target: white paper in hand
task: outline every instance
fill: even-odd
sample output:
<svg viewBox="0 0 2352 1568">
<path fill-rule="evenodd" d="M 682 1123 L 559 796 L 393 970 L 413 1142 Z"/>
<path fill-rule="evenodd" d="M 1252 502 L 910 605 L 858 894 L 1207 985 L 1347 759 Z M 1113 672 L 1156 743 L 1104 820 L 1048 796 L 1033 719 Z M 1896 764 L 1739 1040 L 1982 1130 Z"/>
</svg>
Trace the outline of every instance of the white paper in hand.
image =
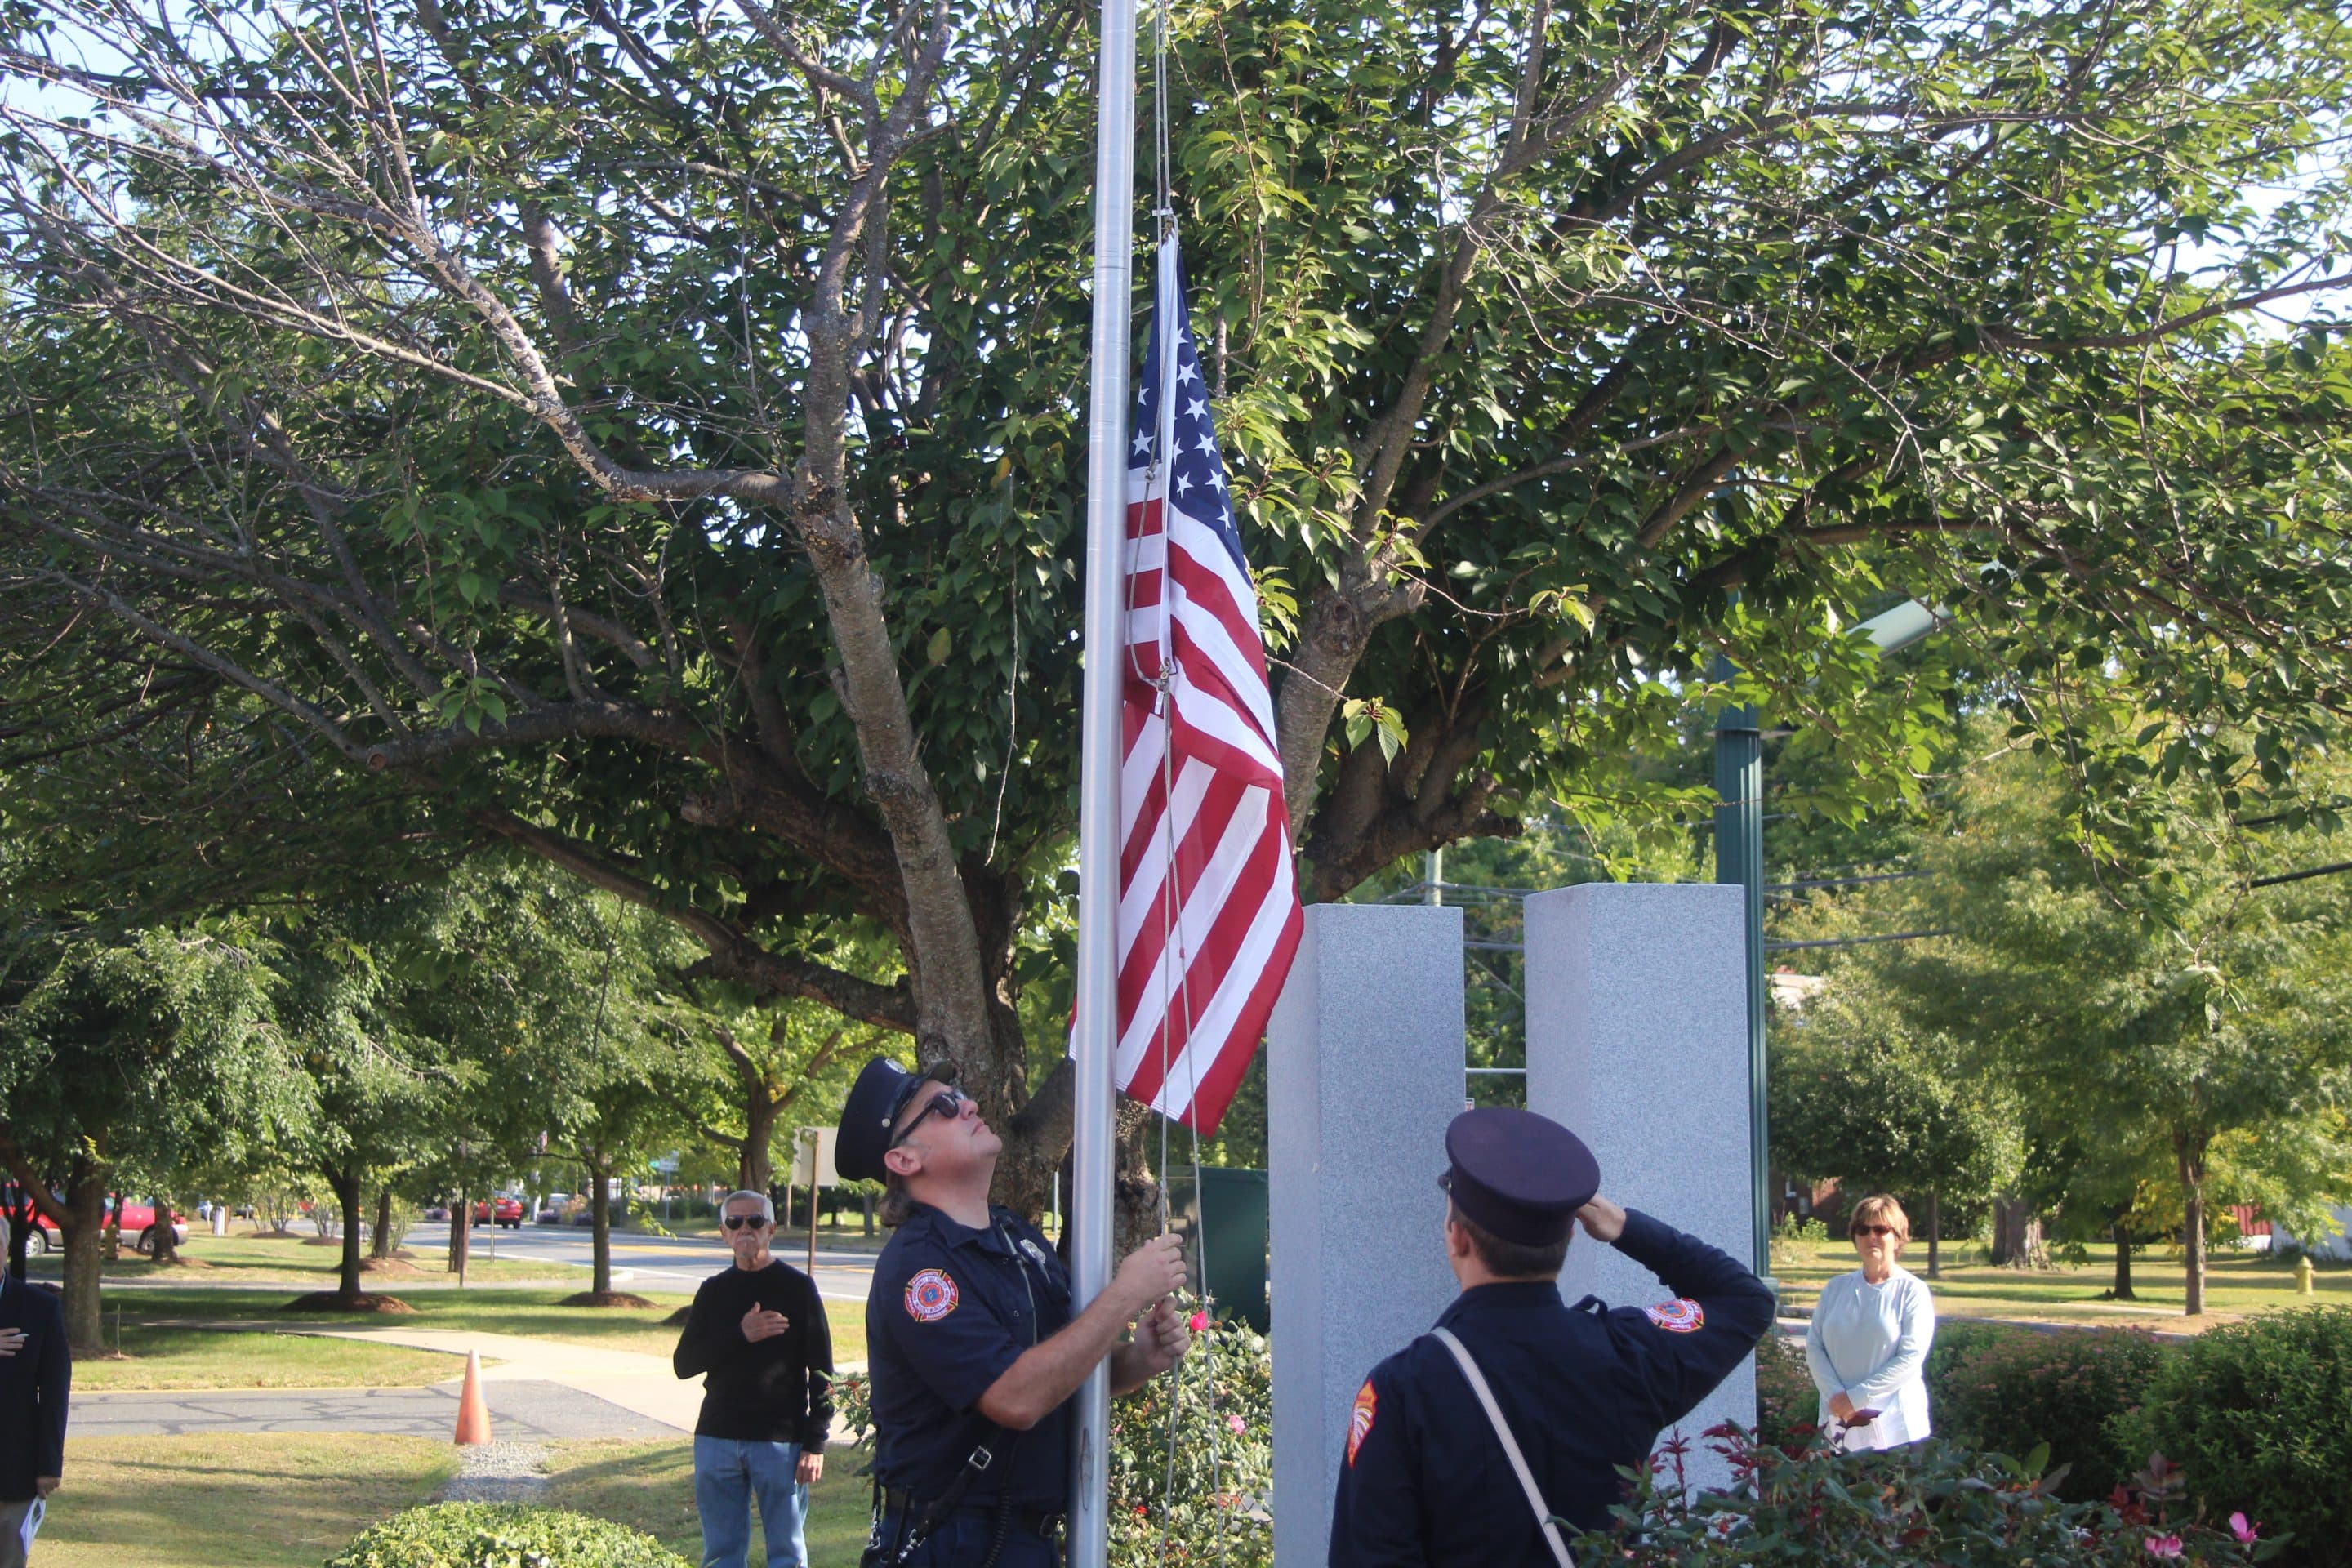
<svg viewBox="0 0 2352 1568">
<path fill-rule="evenodd" d="M 45 1500 L 36 1498 L 31 1503 L 24 1517 L 20 1531 L 21 1544 L 24 1552 L 27 1557 L 46 1512 Z"/>
</svg>

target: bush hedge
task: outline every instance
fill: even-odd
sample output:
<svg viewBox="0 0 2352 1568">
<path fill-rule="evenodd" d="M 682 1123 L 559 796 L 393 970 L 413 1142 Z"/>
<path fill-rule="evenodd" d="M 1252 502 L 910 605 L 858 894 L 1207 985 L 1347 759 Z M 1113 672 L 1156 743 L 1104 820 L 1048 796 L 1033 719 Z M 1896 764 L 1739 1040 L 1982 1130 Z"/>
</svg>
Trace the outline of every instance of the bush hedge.
<svg viewBox="0 0 2352 1568">
<path fill-rule="evenodd" d="M 567 1510 L 520 1505 L 453 1502 L 412 1509 L 373 1526 L 326 1563 L 325 1568 L 690 1568 L 690 1564 L 651 1537 L 620 1525 Z"/>
<path fill-rule="evenodd" d="M 1846 1456 L 1817 1442 L 1790 1452 L 1750 1442 L 1735 1428 L 1717 1428 L 1708 1440 L 1728 1457 L 1736 1483 L 1727 1494 L 1685 1495 L 1672 1460 L 1664 1477 L 1634 1474 L 1635 1497 L 1616 1511 L 1617 1528 L 1574 1542 L 1577 1561 L 1624 1568 L 1817 1568 L 1823 1564 L 1932 1564 L 1943 1568 L 2185 1568 L 2257 1563 L 2273 1553 L 2277 1542 L 2182 1507 L 2174 1479 L 2157 1464 L 2109 1500 L 2070 1502 L 2052 1495 L 2039 1451 L 2021 1460 L 1972 1451 L 1940 1438 L 1883 1452 Z"/>
<path fill-rule="evenodd" d="M 1792 1451 L 1808 1441 L 1819 1419 L 1818 1394 L 1807 1367 L 1801 1342 L 1774 1332 L 1759 1344 L 1756 1359 L 1758 1418 L 1757 1440 Z"/>
<path fill-rule="evenodd" d="M 2067 1467 L 2055 1489 L 2073 1501 L 2102 1499 L 2145 1461 L 2150 1450 L 2114 1429 L 2116 1416 L 2137 1405 L 2166 1360 L 2165 1348 L 2148 1333 L 2129 1328 L 2048 1333 L 2026 1331 L 1985 1338 L 1958 1348 L 1945 1367 L 1939 1388 L 1931 1388 L 1932 1417 L 1938 1431 L 1970 1447 L 2018 1454 L 2047 1443 L 2053 1467 Z"/>
<path fill-rule="evenodd" d="M 2286 1559 L 2315 1568 L 2352 1568 L 2352 1309 L 2334 1307 L 2266 1314 L 2208 1331 L 2165 1356 L 2137 1409 L 2113 1423 L 2116 1443 L 2158 1450 L 2182 1466 L 2190 1492 L 2210 1514 L 2243 1507 L 2271 1531 L 2292 1531 L 2295 1539 Z"/>
</svg>

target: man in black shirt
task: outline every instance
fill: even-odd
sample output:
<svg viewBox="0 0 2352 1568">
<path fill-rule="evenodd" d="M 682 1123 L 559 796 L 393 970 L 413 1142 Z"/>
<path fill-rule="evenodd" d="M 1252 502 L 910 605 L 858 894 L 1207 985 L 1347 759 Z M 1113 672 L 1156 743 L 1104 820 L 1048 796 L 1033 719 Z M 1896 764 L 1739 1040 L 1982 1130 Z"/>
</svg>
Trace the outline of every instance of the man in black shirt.
<svg viewBox="0 0 2352 1568">
<path fill-rule="evenodd" d="M 0 1568 L 16 1568 L 27 1561 L 22 1543 L 27 1512 L 41 1507 L 59 1485 L 69 1396 L 70 1363 L 61 1309 L 55 1296 L 5 1272 L 9 1237 L 8 1222 L 0 1217 Z"/>
<path fill-rule="evenodd" d="M 721 1204 L 721 1223 L 734 1259 L 732 1268 L 706 1280 L 698 1290 L 672 1361 L 678 1378 L 708 1374 L 694 1443 L 697 1500 L 703 1538 L 702 1568 L 744 1568 L 749 1546 L 751 1495 L 757 1491 L 769 1568 L 804 1568 L 807 1487 L 822 1476 L 824 1447 L 832 1419 L 830 1327 L 814 1280 L 772 1256 L 774 1208 L 764 1194 L 739 1190 Z"/>
</svg>

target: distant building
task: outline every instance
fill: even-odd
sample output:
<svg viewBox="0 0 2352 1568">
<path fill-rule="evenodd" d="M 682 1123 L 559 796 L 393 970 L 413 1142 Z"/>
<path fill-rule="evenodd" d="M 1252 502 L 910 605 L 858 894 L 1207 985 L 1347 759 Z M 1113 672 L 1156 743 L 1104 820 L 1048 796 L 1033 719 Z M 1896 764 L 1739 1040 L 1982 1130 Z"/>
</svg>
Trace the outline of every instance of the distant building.
<svg viewBox="0 0 2352 1568">
<path fill-rule="evenodd" d="M 2339 1229 L 2336 1235 L 2299 1244 L 2315 1258 L 2340 1260 L 2352 1260 L 2352 1207 L 2339 1206 L 2330 1211 Z M 2279 1235 L 2280 1242 L 2294 1244 L 2294 1239 L 2282 1231 Z"/>
</svg>

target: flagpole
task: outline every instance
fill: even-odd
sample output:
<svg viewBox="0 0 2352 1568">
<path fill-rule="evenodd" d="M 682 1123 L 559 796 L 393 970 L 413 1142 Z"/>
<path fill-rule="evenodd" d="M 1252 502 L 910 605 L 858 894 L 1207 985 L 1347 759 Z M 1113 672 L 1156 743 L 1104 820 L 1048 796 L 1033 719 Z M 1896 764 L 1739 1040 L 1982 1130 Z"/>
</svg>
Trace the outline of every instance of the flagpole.
<svg viewBox="0 0 2352 1568">
<path fill-rule="evenodd" d="M 1118 876 L 1118 783 L 1122 731 L 1123 574 L 1131 400 L 1129 391 L 1132 284 L 1136 27 L 1134 0 L 1101 0 L 1092 308 L 1079 845 L 1080 906 L 1076 984 L 1073 1190 L 1067 1208 L 1074 1293 L 1081 1310 L 1108 1286 L 1112 1270 L 1113 1091 Z M 1097 1364 L 1076 1395 L 1068 1532 L 1068 1568 L 1106 1568 L 1108 1369 Z"/>
</svg>

